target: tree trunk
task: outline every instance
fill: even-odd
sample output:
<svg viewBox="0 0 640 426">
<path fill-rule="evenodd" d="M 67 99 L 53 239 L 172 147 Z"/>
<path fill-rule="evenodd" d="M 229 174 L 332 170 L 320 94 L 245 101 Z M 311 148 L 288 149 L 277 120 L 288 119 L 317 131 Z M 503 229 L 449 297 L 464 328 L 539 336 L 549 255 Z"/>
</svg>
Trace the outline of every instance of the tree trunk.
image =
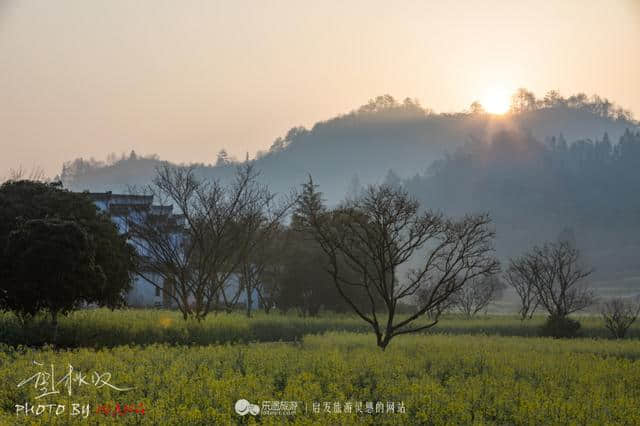
<svg viewBox="0 0 640 426">
<path fill-rule="evenodd" d="M 245 287 L 247 295 L 246 312 L 247 317 L 250 318 L 251 316 L 252 296 L 251 286 L 247 283 L 246 287 Z"/>
<path fill-rule="evenodd" d="M 378 341 L 378 345 L 381 349 L 384 352 L 389 343 L 391 339 L 387 336 L 385 334 L 384 338 L 379 339 Z"/>
</svg>

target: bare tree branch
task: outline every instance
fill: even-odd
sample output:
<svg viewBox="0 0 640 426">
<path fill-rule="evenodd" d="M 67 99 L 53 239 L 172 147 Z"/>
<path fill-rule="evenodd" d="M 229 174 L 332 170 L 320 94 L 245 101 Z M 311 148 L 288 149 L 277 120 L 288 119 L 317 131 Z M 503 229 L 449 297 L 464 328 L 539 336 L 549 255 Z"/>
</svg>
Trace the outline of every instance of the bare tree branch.
<svg viewBox="0 0 640 426">
<path fill-rule="evenodd" d="M 437 321 L 417 327 L 409 327 L 415 320 L 443 305 L 470 280 L 495 273 L 499 270 L 498 261 L 492 256 L 494 232 L 489 228 L 490 221 L 487 215 L 469 215 L 458 221 L 444 219 L 441 215 L 429 211 L 420 213 L 418 202 L 400 188 L 386 185 L 371 186 L 357 197 L 348 200 L 335 209 L 328 211 L 324 209 L 310 177 L 298 204 L 297 213 L 313 232 L 314 237 L 329 259 L 330 271 L 338 292 L 361 318 L 372 325 L 379 345 L 383 350 L 394 336 L 423 330 L 434 325 Z M 416 312 L 398 322 L 395 317 L 398 303 L 417 294 L 424 295 Z M 344 288 L 348 285 L 365 293 L 364 299 L 347 294 Z M 408 264 L 415 265 L 402 278 L 399 271 Z M 381 307 L 387 318 L 379 317 Z M 353 282 L 353 276 L 359 277 L 357 282 Z"/>
</svg>

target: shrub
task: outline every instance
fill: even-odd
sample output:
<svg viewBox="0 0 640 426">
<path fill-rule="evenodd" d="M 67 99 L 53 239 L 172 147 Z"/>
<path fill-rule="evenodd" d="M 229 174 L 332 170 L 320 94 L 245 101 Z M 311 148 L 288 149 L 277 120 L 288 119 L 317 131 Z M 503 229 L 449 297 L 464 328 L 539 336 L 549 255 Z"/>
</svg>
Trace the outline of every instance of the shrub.
<svg viewBox="0 0 640 426">
<path fill-rule="evenodd" d="M 556 338 L 570 338 L 577 337 L 580 327 L 580 323 L 576 320 L 563 316 L 557 316 L 553 315 L 548 317 L 541 329 L 541 335 Z"/>
<path fill-rule="evenodd" d="M 614 338 L 624 338 L 629 328 L 636 320 L 640 312 L 640 300 L 630 301 L 619 298 L 617 298 L 603 304 L 601 313 L 605 322 L 606 328 L 610 331 Z"/>
</svg>

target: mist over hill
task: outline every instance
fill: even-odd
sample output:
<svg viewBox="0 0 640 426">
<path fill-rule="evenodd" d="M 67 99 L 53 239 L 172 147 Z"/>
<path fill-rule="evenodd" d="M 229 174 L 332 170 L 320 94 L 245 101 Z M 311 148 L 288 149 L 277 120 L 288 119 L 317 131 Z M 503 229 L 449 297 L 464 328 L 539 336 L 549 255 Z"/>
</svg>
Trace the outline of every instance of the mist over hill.
<svg viewBox="0 0 640 426">
<path fill-rule="evenodd" d="M 302 183 L 310 173 L 329 204 L 335 204 L 346 196 L 353 195 L 370 183 L 401 185 L 420 200 L 423 206 L 455 216 L 471 212 L 489 212 L 497 229 L 496 250 L 502 259 L 522 253 L 533 245 L 554 239 L 560 234 L 574 240 L 596 271 L 594 279 L 611 292 L 626 292 L 640 284 L 640 172 L 640 129 L 629 113 L 600 98 L 578 95 L 565 99 L 552 92 L 540 101 L 524 89 L 514 96 L 511 112 L 503 116 L 488 114 L 476 103 L 468 113 L 435 114 L 411 99 L 399 102 L 389 96 L 378 97 L 354 111 L 316 124 L 310 129 L 296 127 L 274 142 L 268 152 L 260 152 L 252 159 L 264 182 L 275 192 L 286 192 Z M 155 156 L 140 156 L 133 153 L 126 156 L 112 156 L 105 162 L 78 159 L 65 164 L 61 177 L 65 185 L 73 190 L 127 191 L 129 186 L 149 183 L 162 160 Z M 227 179 L 233 175 L 239 162 L 222 150 L 213 164 L 191 164 L 201 177 Z"/>
<path fill-rule="evenodd" d="M 562 137 L 554 137 L 544 143 L 537 140 L 530 133 L 519 130 L 502 130 L 484 139 L 475 139 L 468 142 L 451 155 L 434 163 L 428 172 L 396 183 L 402 185 L 426 206 L 438 209 L 449 215 L 460 216 L 470 212 L 488 212 L 496 226 L 498 254 L 504 258 L 520 253 L 533 245 L 556 239 L 560 235 L 573 241 L 584 253 L 589 263 L 596 268 L 595 278 L 609 282 L 618 280 L 621 287 L 631 287 L 640 284 L 640 166 L 640 132 L 628 130 L 614 143 L 607 133 L 593 140 L 581 140 L 569 143 Z"/>
<path fill-rule="evenodd" d="M 262 174 L 262 178 L 275 191 L 282 192 L 300 184 L 309 172 L 320 185 L 329 202 L 338 202 L 354 183 L 364 184 L 380 182 L 391 168 L 402 179 L 426 171 L 432 163 L 461 146 L 472 138 L 482 139 L 501 129 L 519 129 L 530 132 L 533 137 L 541 141 L 562 134 L 569 141 L 594 138 L 606 132 L 616 141 L 626 129 L 635 125 L 627 111 L 615 108 L 609 101 L 595 97 L 590 100 L 583 95 L 576 95 L 566 99 L 556 96 L 537 101 L 530 92 L 521 91 L 518 98 L 515 94 L 511 113 L 504 116 L 487 114 L 475 106 L 470 113 L 436 114 L 410 98 L 400 102 L 388 95 L 377 97 L 354 111 L 316 124 L 310 129 L 295 127 L 282 137 L 275 140 L 268 152 L 258 152 L 254 159 L 256 167 Z M 163 161 L 155 156 L 146 157 L 133 154 L 119 157 L 113 155 L 106 161 L 78 159 L 65 163 L 61 177 L 66 186 L 75 190 L 124 191 L 128 185 L 149 183 L 155 168 Z M 211 159 L 210 164 L 193 164 L 202 176 L 213 178 L 223 178 L 234 173 L 235 163 L 222 150 L 217 159 Z"/>
<path fill-rule="evenodd" d="M 496 226 L 498 254 L 504 259 L 527 250 L 531 245 L 556 238 L 559 233 L 572 237 L 599 273 L 595 276 L 607 287 L 626 287 L 640 284 L 640 209 L 640 138 L 638 124 L 629 113 L 596 96 L 576 95 L 565 99 L 553 91 L 539 101 L 531 92 L 520 90 L 513 98 L 510 113 L 503 116 L 485 113 L 479 104 L 473 103 L 471 111 L 452 114 L 435 114 L 414 100 L 397 101 L 390 96 L 380 96 L 354 111 L 316 124 L 310 129 L 296 127 L 274 142 L 268 152 L 260 152 L 252 159 L 264 182 L 275 192 L 285 192 L 298 187 L 311 174 L 329 204 L 337 203 L 348 195 L 354 195 L 367 184 L 384 182 L 405 187 L 426 207 L 456 216 L 471 212 L 489 212 Z M 156 156 L 141 156 L 133 153 L 119 157 L 113 155 L 105 162 L 77 159 L 65 164 L 61 177 L 66 187 L 77 190 L 126 192 L 130 186 L 148 184 L 162 160 Z M 191 164 L 201 177 L 226 179 L 234 175 L 238 162 L 221 150 L 213 164 Z"/>
</svg>

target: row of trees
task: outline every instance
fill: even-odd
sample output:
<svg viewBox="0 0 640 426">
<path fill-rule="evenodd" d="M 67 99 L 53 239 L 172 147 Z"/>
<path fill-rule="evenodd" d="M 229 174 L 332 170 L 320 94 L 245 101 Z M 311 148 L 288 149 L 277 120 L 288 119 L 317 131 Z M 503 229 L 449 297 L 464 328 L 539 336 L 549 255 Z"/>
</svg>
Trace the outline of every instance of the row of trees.
<svg viewBox="0 0 640 426">
<path fill-rule="evenodd" d="M 628 173 L 640 164 L 640 130 L 634 133 L 627 128 L 616 144 L 612 144 L 608 134 L 604 133 L 602 139 L 590 140 L 592 139 L 578 140 L 568 144 L 562 134 L 557 138 L 553 137 L 548 141 L 545 152 L 545 161 L 558 171 L 577 173 L 593 173 L 600 174 L 610 168 L 615 168 L 618 172 L 622 171 Z"/>
<path fill-rule="evenodd" d="M 167 166 L 160 168 L 152 185 L 144 188 L 144 192 L 164 203 L 171 203 L 181 214 L 184 224 L 178 224 L 170 217 L 149 215 L 144 211 L 134 212 L 129 217 L 128 227 L 130 240 L 142 254 L 138 273 L 174 301 L 186 320 L 189 316 L 201 321 L 210 311 L 221 308 L 229 310 L 235 306 L 242 290 L 250 297 L 260 281 L 267 259 L 258 259 L 267 255 L 266 248 L 281 225 L 287 213 L 295 201 L 293 197 L 277 200 L 267 187 L 258 183 L 256 171 L 248 163 L 238 169 L 238 173 L 230 184 L 226 185 L 218 181 L 206 181 L 197 178 L 193 168 L 175 168 Z M 238 273 L 240 284 L 232 295 L 227 290 L 231 276 Z M 171 291 L 166 291 L 166 283 L 171 283 Z"/>
<path fill-rule="evenodd" d="M 418 202 L 400 188 L 387 185 L 371 186 L 359 196 L 345 201 L 333 209 L 326 208 L 311 177 L 298 196 L 290 195 L 279 200 L 259 183 L 251 165 L 247 163 L 240 168 L 234 181 L 227 185 L 199 180 L 190 168 L 162 168 L 147 191 L 157 199 L 171 202 L 183 215 L 186 226 L 177 226 L 170 221 L 162 222 L 152 215 L 133 216 L 128 226 L 131 239 L 143 255 L 138 273 L 160 289 L 169 281 L 173 290 L 170 294 L 185 318 L 203 319 L 210 311 L 222 307 L 232 308 L 240 291 L 250 296 L 255 289 L 266 309 L 278 306 L 284 310 L 297 305 L 304 313 L 315 314 L 321 307 L 338 310 L 350 309 L 372 326 L 379 346 L 384 349 L 395 336 L 429 328 L 437 322 L 437 316 L 427 323 L 415 324 L 427 313 L 436 312 L 470 282 L 498 273 L 498 262 L 492 254 L 493 233 L 488 215 L 468 215 L 456 221 L 433 212 L 421 210 Z M 229 278 L 233 274 L 240 276 L 235 296 L 227 293 Z M 418 307 L 400 319 L 397 314 L 408 303 L 418 303 Z M 291 222 L 287 227 L 283 221 L 292 209 Z"/>
<path fill-rule="evenodd" d="M 394 332 L 405 331 L 402 327 L 438 305 L 462 287 L 466 282 L 495 271 L 498 262 L 490 256 L 492 235 L 487 215 L 468 216 L 457 222 L 431 212 L 421 213 L 417 202 L 403 190 L 386 185 L 370 187 L 362 196 L 346 201 L 334 210 L 327 210 L 312 181 L 307 182 L 298 196 L 290 195 L 279 200 L 259 183 L 251 165 L 247 163 L 239 168 L 235 181 L 228 185 L 198 180 L 192 169 L 162 168 L 147 192 L 158 199 L 170 202 L 182 213 L 186 226 L 177 226 L 172 221 L 159 222 L 157 217 L 146 215 L 132 216 L 128 225 L 130 239 L 142 254 L 140 274 L 159 288 L 171 281 L 172 298 L 185 317 L 203 318 L 211 311 L 221 307 L 229 309 L 237 304 L 239 291 L 251 296 L 255 290 L 263 307 L 268 310 L 276 306 L 283 310 L 298 308 L 305 314 L 315 315 L 321 308 L 342 311 L 351 308 L 372 324 L 376 324 L 379 307 L 387 310 L 387 334 L 380 334 L 381 343 L 387 344 Z M 409 321 L 396 327 L 393 323 L 395 312 L 426 288 L 430 295 Z M 423 249 L 432 243 L 436 245 L 422 264 L 416 263 L 400 277 L 400 268 L 414 258 L 424 257 Z M 233 273 L 239 277 L 234 294 L 228 294 L 229 279 Z M 291 223 L 287 226 L 283 221 L 291 210 Z"/>
<path fill-rule="evenodd" d="M 569 315 L 594 305 L 597 301 L 594 293 L 585 284 L 583 280 L 593 272 L 581 264 L 579 252 L 570 241 L 562 239 L 556 242 L 547 243 L 540 247 L 537 246 L 524 255 L 510 259 L 508 267 L 504 274 L 506 282 L 513 288 L 518 296 L 520 304 L 519 314 L 522 320 L 530 319 L 539 307 L 544 308 L 549 316 L 542 333 L 556 337 L 572 337 L 576 335 L 580 325 L 578 321 L 571 319 Z M 607 328 L 615 338 L 623 338 L 640 313 L 640 300 L 615 298 L 601 304 L 600 312 Z"/>
<path fill-rule="evenodd" d="M 534 93 L 524 88 L 519 88 L 511 97 L 510 113 L 523 113 L 548 108 L 569 108 L 587 111 L 595 115 L 602 117 L 616 120 L 632 122 L 633 118 L 631 111 L 622 108 L 605 98 L 595 95 L 589 97 L 583 93 L 572 95 L 567 98 L 563 97 L 558 91 L 554 90 L 547 92 L 542 99 L 537 99 Z M 470 105 L 470 112 L 473 114 L 481 114 L 485 112 L 481 104 L 477 100 Z"/>
<path fill-rule="evenodd" d="M 640 217 L 636 213 L 640 207 L 640 175 L 636 172 L 640 166 L 640 133 L 627 130 L 614 145 L 606 135 L 594 141 L 579 141 L 569 144 L 561 137 L 550 139 L 546 145 L 525 132 L 497 132 L 486 139 L 470 141 L 465 147 L 433 164 L 428 173 L 402 181 L 402 186 L 421 201 L 436 206 L 449 214 L 458 215 L 471 210 L 489 211 L 498 229 L 511 230 L 500 234 L 498 243 L 499 254 L 504 257 L 530 249 L 521 242 L 529 240 L 552 240 L 559 230 L 570 224 L 576 233 L 583 235 L 580 246 L 602 274 L 615 274 L 617 270 L 635 274 L 638 270 L 638 263 L 632 252 L 640 246 Z M 629 248 L 620 251 L 621 244 Z"/>
<path fill-rule="evenodd" d="M 144 190 L 162 203 L 170 202 L 180 211 L 180 217 L 133 211 L 126 225 L 127 233 L 121 236 L 109 218 L 98 211 L 87 195 L 68 192 L 55 185 L 26 181 L 11 181 L 0 186 L 0 242 L 3 249 L 1 261 L 0 302 L 3 308 L 14 311 L 25 320 L 43 310 L 49 313 L 55 325 L 57 316 L 83 305 L 92 303 L 114 307 L 122 305 L 133 273 L 138 274 L 170 296 L 185 318 L 203 319 L 212 311 L 234 309 L 242 292 L 247 295 L 247 315 L 251 314 L 252 296 L 255 292 L 265 310 L 298 308 L 305 314 L 315 315 L 321 309 L 352 311 L 373 328 L 378 346 L 384 350 L 395 336 L 428 329 L 436 324 L 441 313 L 455 307 L 470 317 L 485 308 L 504 288 L 498 276 L 500 267 L 493 250 L 494 232 L 487 214 L 467 215 L 455 220 L 425 209 L 399 185 L 373 185 L 332 208 L 327 208 L 310 176 L 300 193 L 278 198 L 262 185 L 250 163 L 244 164 L 231 183 L 198 179 L 192 168 L 160 168 L 154 182 Z M 576 324 L 567 316 L 594 303 L 594 296 L 582 283 L 591 271 L 581 266 L 578 251 L 566 240 L 544 245 L 510 261 L 503 279 L 515 289 L 522 301 L 521 317 L 528 318 L 540 306 L 548 311 L 547 333 L 556 336 L 576 334 Z M 628 312 L 613 303 L 608 309 L 610 326 L 618 329 L 629 321 Z M 237 276 L 237 287 L 230 286 L 231 276 Z"/>
</svg>

